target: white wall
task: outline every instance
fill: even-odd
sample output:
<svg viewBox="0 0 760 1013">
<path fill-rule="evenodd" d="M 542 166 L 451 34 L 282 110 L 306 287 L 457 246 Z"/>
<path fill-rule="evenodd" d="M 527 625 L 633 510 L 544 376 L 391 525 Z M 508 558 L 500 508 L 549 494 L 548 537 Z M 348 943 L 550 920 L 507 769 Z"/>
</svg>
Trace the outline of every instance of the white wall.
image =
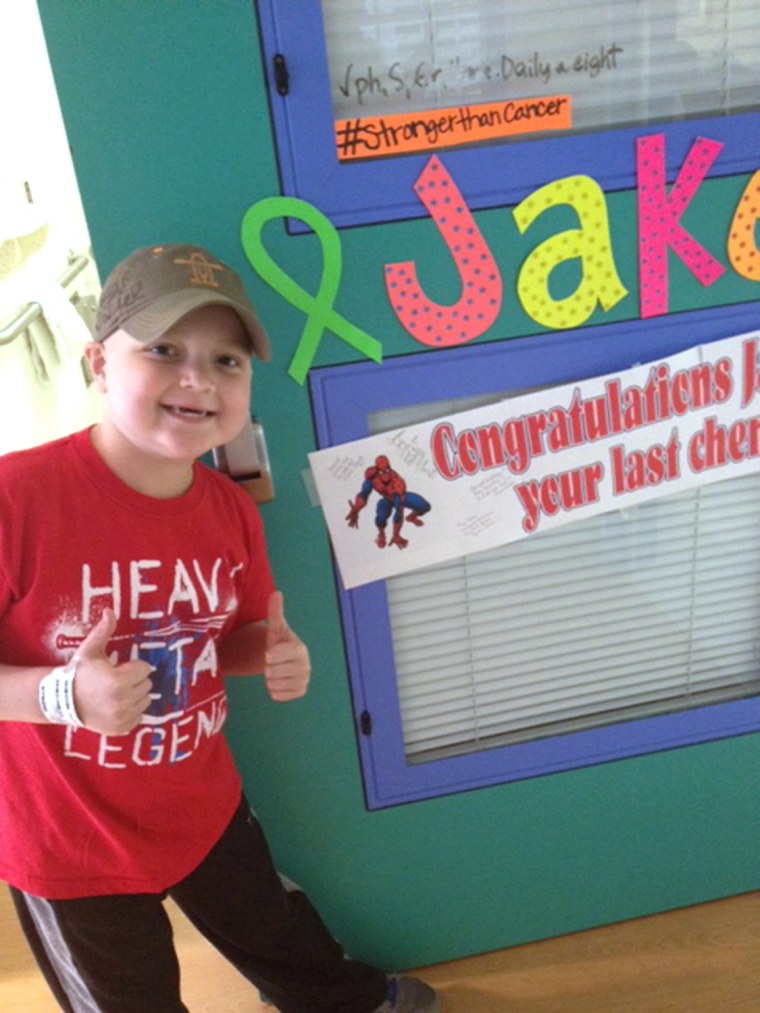
<svg viewBox="0 0 760 1013">
<path fill-rule="evenodd" d="M 81 315 L 72 310 L 71 296 L 87 311 L 99 293 L 99 278 L 91 257 L 90 242 L 35 0 L 4 0 L 0 7 L 0 141 L 4 155 L 0 161 L 0 328 L 6 329 L 31 302 L 40 304 L 44 313 L 10 343 L 0 347 L 0 452 L 40 442 L 89 423 L 97 417 L 97 402 L 93 392 L 87 389 L 80 363 L 80 348 L 89 336 Z M 89 265 L 65 291 L 56 283 L 66 269 L 71 256 L 86 255 Z"/>
</svg>

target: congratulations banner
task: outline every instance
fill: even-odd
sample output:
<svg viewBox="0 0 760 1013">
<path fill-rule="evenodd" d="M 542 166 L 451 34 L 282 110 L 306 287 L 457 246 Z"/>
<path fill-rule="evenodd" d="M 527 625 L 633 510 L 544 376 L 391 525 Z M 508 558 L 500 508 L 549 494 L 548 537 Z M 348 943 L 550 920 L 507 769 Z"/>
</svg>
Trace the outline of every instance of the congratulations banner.
<svg viewBox="0 0 760 1013">
<path fill-rule="evenodd" d="M 760 421 L 755 400 L 760 390 L 760 331 L 697 347 L 671 357 L 618 373 L 551 388 L 315 452 L 308 455 L 343 582 L 348 589 L 434 563 L 501 545 L 604 512 L 760 470 Z"/>
</svg>

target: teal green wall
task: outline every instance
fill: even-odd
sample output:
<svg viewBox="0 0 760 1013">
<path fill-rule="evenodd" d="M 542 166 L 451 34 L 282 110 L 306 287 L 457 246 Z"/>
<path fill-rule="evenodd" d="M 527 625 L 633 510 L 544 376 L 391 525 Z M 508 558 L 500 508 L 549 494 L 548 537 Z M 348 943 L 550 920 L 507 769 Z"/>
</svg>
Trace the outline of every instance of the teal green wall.
<svg viewBox="0 0 760 1013">
<path fill-rule="evenodd" d="M 203 243 L 240 271 L 273 339 L 274 361 L 256 370 L 253 400 L 267 432 L 278 496 L 262 509 L 275 570 L 292 624 L 309 644 L 315 667 L 307 699 L 284 707 L 271 704 L 257 680 L 234 681 L 229 735 L 249 793 L 267 829 L 280 866 L 309 890 L 331 927 L 353 953 L 389 967 L 417 966 L 758 888 L 760 736 L 743 737 L 372 813 L 364 808 L 328 541 L 319 511 L 310 506 L 301 475 L 314 442 L 308 395 L 285 374 L 304 322 L 301 314 L 264 286 L 248 266 L 239 243 L 240 220 L 251 203 L 279 192 L 252 0 L 39 0 L 43 21 L 96 256 L 103 274 L 135 247 L 162 240 Z M 426 294 L 447 303 L 455 296 L 455 274 L 430 221 L 423 220 L 341 232 L 345 266 L 336 308 L 382 341 L 387 356 L 421 351 L 395 320 L 383 293 L 384 262 L 417 258 Z M 483 341 L 538 332 L 514 297 L 516 269 L 541 236 L 541 221 L 520 237 L 508 208 L 476 214 L 503 274 L 505 297 L 501 316 Z M 720 257 L 733 208 L 748 178 L 707 180 L 683 220 Z M 637 317 L 634 194 L 620 193 L 609 197 L 615 259 L 629 296 L 608 315 L 597 314 L 590 323 Z M 673 310 L 757 299 L 757 288 L 729 271 L 706 291 L 677 263 L 670 274 Z M 270 255 L 313 293 L 321 276 L 321 251 L 315 236 L 288 237 L 278 223 L 264 233 Z M 320 366 L 352 359 L 348 347 L 327 335 L 317 356 Z"/>
</svg>

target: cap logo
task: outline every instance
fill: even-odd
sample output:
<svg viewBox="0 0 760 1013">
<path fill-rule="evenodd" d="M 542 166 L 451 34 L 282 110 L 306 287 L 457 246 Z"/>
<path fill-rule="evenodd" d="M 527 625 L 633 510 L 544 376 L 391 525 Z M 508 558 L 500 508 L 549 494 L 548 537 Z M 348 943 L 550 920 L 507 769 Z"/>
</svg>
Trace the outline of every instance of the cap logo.
<svg viewBox="0 0 760 1013">
<path fill-rule="evenodd" d="M 174 263 L 180 266 L 188 266 L 191 270 L 189 281 L 192 284 L 215 288 L 220 287 L 214 276 L 214 271 L 223 271 L 224 267 L 205 258 L 203 254 L 195 252 L 186 259 L 175 258 Z"/>
</svg>

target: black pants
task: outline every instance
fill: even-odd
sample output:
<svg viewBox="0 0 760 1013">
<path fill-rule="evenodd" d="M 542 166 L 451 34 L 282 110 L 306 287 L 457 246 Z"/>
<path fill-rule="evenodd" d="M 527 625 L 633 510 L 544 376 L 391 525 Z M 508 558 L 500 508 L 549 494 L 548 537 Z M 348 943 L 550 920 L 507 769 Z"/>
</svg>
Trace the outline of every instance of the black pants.
<svg viewBox="0 0 760 1013">
<path fill-rule="evenodd" d="M 218 843 L 195 871 L 167 892 L 195 927 L 283 1013 L 371 1013 L 385 1001 L 385 975 L 370 966 L 347 959 L 302 891 L 287 889 L 273 866 L 268 846 L 257 821 L 244 800 Z M 59 901 L 44 900 L 11 889 L 20 922 L 43 973 L 64 1013 L 188 1013 L 180 998 L 180 974 L 172 939 L 172 927 L 163 905 L 164 895 L 120 895 Z"/>
</svg>

